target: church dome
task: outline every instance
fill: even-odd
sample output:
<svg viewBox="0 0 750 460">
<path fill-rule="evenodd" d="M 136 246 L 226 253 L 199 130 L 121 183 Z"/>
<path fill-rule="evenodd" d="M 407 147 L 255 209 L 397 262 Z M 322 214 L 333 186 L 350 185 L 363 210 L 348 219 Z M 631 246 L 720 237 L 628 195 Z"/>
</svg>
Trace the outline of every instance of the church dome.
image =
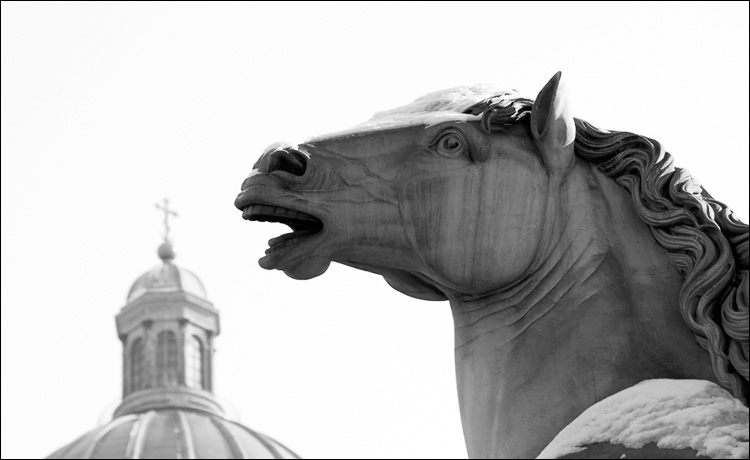
<svg viewBox="0 0 750 460">
<path fill-rule="evenodd" d="M 198 411 L 165 408 L 141 413 L 124 415 L 116 418 L 107 424 L 89 432 L 49 456 L 50 459 L 121 458 L 216 458 L 239 459 L 243 458 L 262 459 L 299 459 L 297 455 L 275 440 L 242 425 L 214 414 Z"/>
<path fill-rule="evenodd" d="M 159 247 L 158 254 L 164 264 L 157 266 L 143 274 L 134 282 L 129 291 L 127 297 L 128 302 L 148 292 L 186 292 L 203 299 L 207 299 L 206 291 L 200 279 L 192 272 L 183 268 L 179 267 L 172 262 L 175 256 L 171 243 L 166 242 Z"/>
<path fill-rule="evenodd" d="M 168 209 L 166 199 L 164 207 L 156 206 L 165 211 L 165 237 L 157 252 L 162 263 L 139 277 L 131 286 L 125 304 L 115 318 L 118 338 L 122 344 L 122 399 L 110 422 L 91 431 L 53 453 L 48 458 L 208 458 L 299 459 L 297 455 L 273 439 L 226 418 L 224 412 L 213 391 L 214 341 L 220 332 L 219 312 L 208 299 L 203 284 L 195 274 L 174 264 L 175 252 L 168 238 L 167 216 L 177 214 Z"/>
</svg>

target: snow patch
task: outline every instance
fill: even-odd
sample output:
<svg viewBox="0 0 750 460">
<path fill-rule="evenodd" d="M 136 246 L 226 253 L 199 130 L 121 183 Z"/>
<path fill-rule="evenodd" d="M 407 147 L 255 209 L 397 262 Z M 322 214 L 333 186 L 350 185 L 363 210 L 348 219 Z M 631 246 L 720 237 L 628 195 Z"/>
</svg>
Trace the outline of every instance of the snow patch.
<svg viewBox="0 0 750 460">
<path fill-rule="evenodd" d="M 481 116 L 462 113 L 467 109 L 478 103 L 491 98 L 505 106 L 512 105 L 513 101 L 522 97 L 516 90 L 501 90 L 491 85 L 479 84 L 475 85 L 457 87 L 433 92 L 418 98 L 411 103 L 394 109 L 378 112 L 369 120 L 346 130 L 314 137 L 305 142 L 312 142 L 324 139 L 346 135 L 419 125 L 431 126 L 446 121 L 468 121 L 479 120 Z"/>
<path fill-rule="evenodd" d="M 276 150 L 295 147 L 295 144 L 292 143 L 287 141 L 278 141 L 271 144 L 263 150 L 262 156 L 263 155 L 264 155 L 271 152 Z"/>
<path fill-rule="evenodd" d="M 555 438 L 537 457 L 541 459 L 556 458 L 585 450 L 584 445 L 600 442 L 608 442 L 631 448 L 641 448 L 652 441 L 660 448 L 680 449 L 691 448 L 700 454 L 712 458 L 748 458 L 749 409 L 714 383 L 701 380 L 683 380 L 657 379 L 642 382 L 607 398 L 590 407 L 558 434 Z"/>
</svg>

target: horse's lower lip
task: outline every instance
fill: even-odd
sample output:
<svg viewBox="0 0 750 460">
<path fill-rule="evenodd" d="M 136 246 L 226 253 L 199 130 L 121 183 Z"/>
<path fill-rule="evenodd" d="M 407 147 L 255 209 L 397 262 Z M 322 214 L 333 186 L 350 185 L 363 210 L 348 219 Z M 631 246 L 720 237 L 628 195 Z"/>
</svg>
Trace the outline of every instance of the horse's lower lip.
<svg viewBox="0 0 750 460">
<path fill-rule="evenodd" d="M 303 232 L 305 231 L 286 234 L 280 236 L 269 240 L 269 247 L 265 251 L 265 255 L 257 261 L 263 269 L 283 269 L 291 264 L 296 265 L 307 256 L 304 248 L 307 242 L 315 238 L 320 232 Z"/>
</svg>

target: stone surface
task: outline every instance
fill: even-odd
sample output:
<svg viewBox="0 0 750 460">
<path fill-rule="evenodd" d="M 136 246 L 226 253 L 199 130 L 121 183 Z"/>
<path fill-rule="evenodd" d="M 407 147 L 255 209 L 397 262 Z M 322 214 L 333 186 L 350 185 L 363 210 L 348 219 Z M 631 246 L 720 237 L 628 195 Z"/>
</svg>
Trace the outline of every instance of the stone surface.
<svg viewBox="0 0 750 460">
<path fill-rule="evenodd" d="M 275 239 L 259 262 L 263 268 L 281 270 L 296 280 L 322 275 L 332 261 L 382 275 L 390 286 L 410 296 L 427 300 L 450 300 L 455 326 L 457 381 L 462 420 L 469 456 L 479 458 L 534 458 L 569 423 L 594 403 L 645 380 L 658 378 L 706 380 L 719 383 L 740 398 L 747 398 L 748 264 L 748 228 L 686 174 L 672 166 L 670 155 L 655 141 L 635 134 L 603 131 L 571 116 L 559 72 L 541 90 L 535 103 L 508 92 L 493 92 L 484 87 L 466 87 L 429 94 L 409 105 L 382 113 L 358 128 L 315 138 L 296 146 L 279 143 L 262 154 L 234 203 L 246 220 L 286 222 L 294 231 Z"/>
</svg>

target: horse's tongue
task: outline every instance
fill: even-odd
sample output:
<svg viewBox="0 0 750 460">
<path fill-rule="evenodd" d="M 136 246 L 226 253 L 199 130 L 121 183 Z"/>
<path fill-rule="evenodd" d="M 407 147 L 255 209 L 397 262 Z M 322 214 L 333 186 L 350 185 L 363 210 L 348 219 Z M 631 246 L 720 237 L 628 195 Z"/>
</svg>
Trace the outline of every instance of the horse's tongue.
<svg viewBox="0 0 750 460">
<path fill-rule="evenodd" d="M 271 249 L 281 245 L 286 242 L 315 232 L 311 230 L 299 230 L 291 233 L 288 233 L 275 238 L 269 239 L 268 243 Z"/>
<path fill-rule="evenodd" d="M 288 233 L 271 239 L 268 241 L 268 245 L 272 248 L 286 241 L 295 237 L 293 231 L 292 233 Z"/>
</svg>

